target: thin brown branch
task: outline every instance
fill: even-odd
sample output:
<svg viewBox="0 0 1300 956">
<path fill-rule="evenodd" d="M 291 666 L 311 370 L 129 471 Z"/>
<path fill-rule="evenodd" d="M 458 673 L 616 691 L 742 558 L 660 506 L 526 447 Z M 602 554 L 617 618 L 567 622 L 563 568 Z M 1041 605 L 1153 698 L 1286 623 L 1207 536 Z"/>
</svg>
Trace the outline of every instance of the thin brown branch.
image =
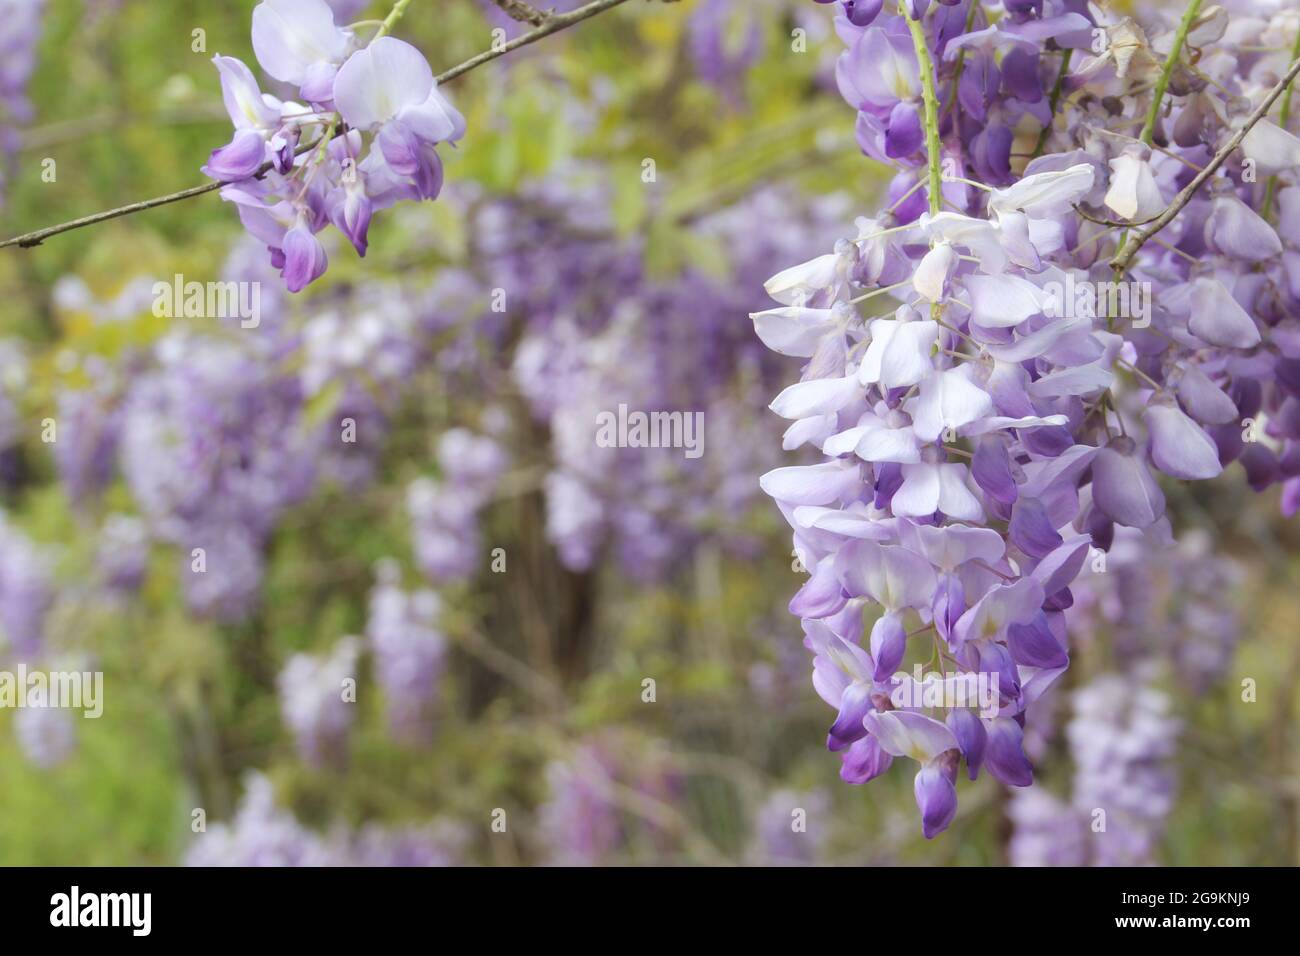
<svg viewBox="0 0 1300 956">
<path fill-rule="evenodd" d="M 1087 221 L 1112 228 L 1130 228 L 1154 222 L 1160 214 L 1140 220 L 1130 221 L 1114 220 L 1092 216 L 1079 205 L 1075 204 L 1073 208 L 1076 213 Z"/>
<path fill-rule="evenodd" d="M 1143 245 L 1172 221 L 1242 142 L 1253 127 L 1266 116 L 1274 103 L 1281 96 L 1300 72 L 1300 59 L 1296 59 L 1286 73 L 1227 143 L 1220 149 L 1206 166 L 1175 198 L 1167 209 L 1149 225 L 1130 238 L 1117 253 L 1110 263 L 1118 276 L 1124 274 Z"/>
<path fill-rule="evenodd" d="M 218 190 L 231 183 L 215 181 L 165 195 L 129 204 L 23 234 L 0 242 L 0 248 L 10 247 L 31 248 L 56 235 L 188 199 Z M 506 43 L 483 52 L 445 71 L 436 78 L 439 84 L 449 82 L 480 66 L 517 49 L 535 42 L 622 4 L 628 0 L 594 0 L 584 6 L 565 14 L 549 14 L 542 25 Z M 253 178 L 262 178 L 271 170 L 269 162 L 259 169 Z M 315 147 L 319 141 L 299 148 L 300 153 Z"/>
<path fill-rule="evenodd" d="M 540 11 L 522 0 L 493 0 L 493 2 L 515 21 L 530 23 L 534 26 L 542 26 L 552 14 L 548 12 Z"/>
</svg>

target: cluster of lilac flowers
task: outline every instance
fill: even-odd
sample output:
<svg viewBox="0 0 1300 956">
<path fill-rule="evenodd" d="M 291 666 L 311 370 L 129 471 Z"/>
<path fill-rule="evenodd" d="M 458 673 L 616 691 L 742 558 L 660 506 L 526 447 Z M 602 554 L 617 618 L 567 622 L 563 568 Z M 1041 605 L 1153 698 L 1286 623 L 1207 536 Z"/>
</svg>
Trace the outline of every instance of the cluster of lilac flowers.
<svg viewBox="0 0 1300 956">
<path fill-rule="evenodd" d="M 0 5 L 0 201 L 9 172 L 12 160 L 21 143 L 21 130 L 32 121 L 32 108 L 27 96 L 27 85 L 35 65 L 36 49 L 41 33 L 41 23 L 45 8 L 45 0 L 1 0 Z"/>
<path fill-rule="evenodd" d="M 235 204 L 246 230 L 269 248 L 271 260 L 290 292 L 300 291 L 327 271 L 327 253 L 317 234 L 332 223 L 364 257 L 373 214 L 405 200 L 435 200 L 442 188 L 443 168 L 436 146 L 462 138 L 465 121 L 439 90 L 429 63 L 416 48 L 387 34 L 389 20 L 366 42 L 353 30 L 335 23 L 336 11 L 324 0 L 264 0 L 252 12 L 252 42 L 258 63 L 271 78 L 295 89 L 302 102 L 283 100 L 262 91 L 250 68 L 237 58 L 218 55 L 213 59 L 220 74 L 224 103 L 236 130 L 231 142 L 213 151 L 203 172 L 225 183 L 221 197 Z M 335 4 L 346 12 L 353 4 Z"/>
<path fill-rule="evenodd" d="M 836 68 L 841 93 L 858 112 L 857 141 L 867 157 L 898 167 L 885 208 L 824 255 L 781 272 L 765 284 L 778 306 L 752 315 L 758 336 L 774 351 L 806 360 L 801 378 L 778 394 L 771 409 L 791 422 L 783 445 L 820 452 L 821 461 L 771 470 L 760 482 L 789 522 L 809 579 L 791 602 L 814 656 L 814 687 L 838 713 L 827 738 L 848 782 L 865 783 L 902 756 L 916 762 L 915 793 L 927 839 L 946 829 L 956 815 L 958 767 L 1022 788 L 1034 780 L 1022 742 L 1025 713 L 1069 665 L 1071 586 L 1088 557 L 1110 548 L 1119 528 L 1148 529 L 1165 514 L 1157 474 L 1181 480 L 1211 479 L 1239 458 L 1256 489 L 1285 481 L 1284 507 L 1294 510 L 1300 473 L 1297 360 L 1300 260 L 1263 216 L 1271 194 L 1290 204 L 1300 170 L 1300 139 L 1265 119 L 1163 234 L 1142 246 L 1125 271 L 1108 263 L 1144 221 L 1162 210 L 1231 137 L 1289 67 L 1297 23 L 1285 12 L 1233 21 L 1217 6 L 1191 23 L 1186 42 L 1199 59 L 1165 66 L 1172 26 L 1117 18 L 1073 0 L 989 5 L 844 2 L 835 26 L 847 46 Z M 965 691 L 981 682 L 997 690 L 994 708 L 975 708 Z M 892 314 L 861 314 L 886 296 L 901 302 Z M 910 653 L 923 678 L 899 673 Z M 864 634 L 866 607 L 880 608 Z"/>
<path fill-rule="evenodd" d="M 392 738 L 410 745 L 427 745 L 432 739 L 448 647 L 441 626 L 442 601 L 432 589 L 404 590 L 401 584 L 401 568 L 395 560 L 380 561 L 369 600 L 365 647 L 357 637 L 344 637 L 325 655 L 298 653 L 287 660 L 278 677 L 282 718 L 293 736 L 301 759 L 310 766 L 341 766 L 346 762 L 348 739 L 355 719 L 360 656 L 364 648 L 370 651 L 375 682 L 384 695 L 386 716 Z"/>
<path fill-rule="evenodd" d="M 790 789 L 779 789 L 772 792 L 759 807 L 756 814 L 753 843 L 750 849 L 750 860 L 754 865 L 777 866 L 813 865 L 819 862 L 828 842 L 832 812 L 829 794 L 823 790 L 797 791 Z"/>
<path fill-rule="evenodd" d="M 407 488 L 407 508 L 411 519 L 412 542 L 418 566 L 432 583 L 450 583 L 469 579 L 482 569 L 482 551 L 477 514 L 487 505 L 510 462 L 509 456 L 500 442 L 489 436 L 476 434 L 464 428 L 452 428 L 440 436 L 436 454 L 442 477 L 436 479 L 425 476 L 415 479 Z"/>
<path fill-rule="evenodd" d="M 1241 635 L 1241 620 L 1232 598 L 1246 574 L 1235 559 L 1215 551 L 1209 534 L 1197 528 L 1172 541 L 1166 521 L 1146 530 L 1118 527 L 1103 570 L 1086 567 L 1074 588 L 1080 635 L 1090 639 L 1095 634 L 1106 633 L 1113 664 L 1123 670 L 1155 661 L 1167 663 L 1172 678 L 1195 695 L 1203 693 L 1225 677 Z"/>
<path fill-rule="evenodd" d="M 548 865 L 571 866 L 609 865 L 634 848 L 638 841 L 647 841 L 659 852 L 668 852 L 674 846 L 674 835 L 665 830 L 656 809 L 674 804 L 680 795 L 681 779 L 666 763 L 665 756 L 654 742 L 641 742 L 607 733 L 578 742 L 564 758 L 551 761 L 546 770 L 548 797 L 537 809 L 537 822 L 543 858 Z"/>
<path fill-rule="evenodd" d="M 261 773 L 251 773 L 245 781 L 245 792 L 234 818 L 228 823 L 214 823 L 192 843 L 184 858 L 187 866 L 349 866 L 353 867 L 450 866 L 461 864 L 468 836 L 461 827 L 445 819 L 419 826 L 381 827 L 373 824 L 357 829 L 340 825 L 323 834 L 305 827 L 290 811 L 277 803 L 273 783 Z"/>
<path fill-rule="evenodd" d="M 1007 851 L 1014 866 L 1134 866 L 1154 864 L 1176 791 L 1176 777 L 1172 762 L 1181 725 L 1171 714 L 1171 698 L 1153 687 L 1140 669 L 1131 676 L 1105 675 L 1073 692 L 1074 714 L 1065 730 L 1075 770 L 1070 798 L 1063 800 L 1038 788 L 1015 792 L 1008 811 L 1015 829 Z"/>
<path fill-rule="evenodd" d="M 347 681 L 355 690 L 360 643 L 357 639 L 349 637 L 339 641 L 327 655 L 295 654 L 288 659 L 277 678 L 283 719 L 293 735 L 301 758 L 309 766 L 342 765 L 346 756 L 346 742 L 355 711 L 355 692 L 349 698 Z"/>
<path fill-rule="evenodd" d="M 46 618 L 54 602 L 53 563 L 51 555 L 11 523 L 4 511 L 0 509 L 0 648 L 7 655 L 17 659 L 29 659 L 40 653 L 44 643 Z"/>
<path fill-rule="evenodd" d="M 756 419 L 749 410 L 775 379 L 777 364 L 731 317 L 757 305 L 752 293 L 773 258 L 801 254 L 832 234 L 830 223 L 844 214 L 844 204 L 834 197 L 810 203 L 776 187 L 765 187 L 730 207 L 698 218 L 692 232 L 726 251 L 729 261 L 726 279 L 694 267 L 668 281 L 648 274 L 641 240 L 612 242 L 607 188 L 601 183 L 571 183 L 556 175 L 544 186 L 527 186 L 515 200 L 503 200 L 472 215 L 480 253 L 507 290 L 528 290 L 525 306 L 509 316 L 523 327 L 511 364 L 512 379 L 551 438 L 544 486 L 548 537 L 569 570 L 588 571 L 608 554 L 627 573 L 643 581 L 662 580 L 689 550 L 706 537 L 735 554 L 753 554 L 758 541 L 744 529 L 757 497 L 748 475 L 773 463 L 771 424 Z M 699 457 L 689 457 L 682 448 L 601 447 L 597 441 L 599 415 L 616 413 L 621 404 L 636 412 L 703 413 Z M 779 234 L 756 226 L 775 216 L 786 224 Z"/>
<path fill-rule="evenodd" d="M 258 607 L 265 574 L 265 551 L 271 536 L 293 507 L 328 485 L 356 492 L 370 484 L 402 385 L 428 356 L 428 335 L 435 324 L 421 295 L 379 282 L 305 302 L 302 315 L 292 310 L 287 296 L 263 295 L 258 329 L 177 327 L 146 350 L 129 350 L 112 366 L 91 357 L 80 368 L 90 387 L 60 392 L 55 458 L 63 484 L 73 502 L 93 514 L 114 476 L 123 476 L 137 506 L 144 533 L 106 537 L 105 585 L 121 590 L 142 580 L 150 542 L 161 542 L 173 548 L 188 604 L 193 613 L 225 622 L 242 621 Z M 101 323 L 120 322 L 150 308 L 150 283 L 131 282 L 113 299 L 100 302 L 77 283 L 63 283 L 56 301 L 61 310 Z M 223 271 L 223 280 L 273 289 L 274 275 L 250 244 L 239 244 Z"/>
<path fill-rule="evenodd" d="M 434 712 L 446 664 L 447 643 L 439 622 L 442 604 L 437 594 L 429 589 L 403 590 L 400 584 L 400 570 L 394 562 L 383 562 L 378 569 L 378 579 L 371 595 L 367 631 L 375 665 L 375 678 L 385 695 L 387 716 L 391 732 L 396 739 L 417 744 L 428 743 L 434 727 Z"/>
<path fill-rule="evenodd" d="M 55 556 L 50 549 L 34 541 L 11 521 L 5 511 L 0 508 L 0 658 L 8 668 L 21 661 L 33 668 L 58 655 L 57 649 L 51 647 L 49 624 L 57 604 L 58 594 L 54 578 Z M 22 707 L 14 711 L 13 730 L 21 752 L 30 763 L 41 768 L 53 767 L 67 760 L 76 748 L 75 716 L 69 709 L 52 707 Z"/>
</svg>

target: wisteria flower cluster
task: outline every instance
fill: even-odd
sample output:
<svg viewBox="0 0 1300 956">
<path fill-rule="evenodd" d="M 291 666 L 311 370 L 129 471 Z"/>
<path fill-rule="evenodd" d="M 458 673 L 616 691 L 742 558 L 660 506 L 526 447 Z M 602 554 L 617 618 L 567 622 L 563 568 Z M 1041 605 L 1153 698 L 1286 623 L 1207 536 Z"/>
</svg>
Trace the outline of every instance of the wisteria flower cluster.
<svg viewBox="0 0 1300 956">
<path fill-rule="evenodd" d="M 1008 811 L 1014 827 L 1008 849 L 1011 862 L 1019 866 L 1130 866 L 1151 865 L 1174 800 L 1176 776 L 1172 763 L 1181 723 L 1171 715 L 1172 703 L 1168 695 L 1152 686 L 1143 668 L 1131 675 L 1103 675 L 1074 693 L 1074 714 L 1065 731 L 1075 766 L 1071 795 L 1065 800 L 1037 788 L 1016 791 Z"/>
<path fill-rule="evenodd" d="M 835 26 L 847 46 L 836 67 L 840 92 L 857 112 L 857 142 L 868 157 L 897 167 L 888 205 L 827 254 L 781 272 L 765 284 L 778 307 L 752 315 L 757 333 L 771 350 L 806 360 L 801 375 L 770 406 L 790 423 L 784 447 L 820 452 L 821 461 L 771 470 L 761 481 L 793 528 L 796 552 L 811 575 L 789 606 L 802 620 L 819 695 L 838 712 L 827 739 L 850 783 L 866 783 L 902 757 L 916 762 L 915 793 L 927 839 L 948 828 L 956 814 L 958 769 L 1024 788 L 1034 781 L 1023 743 L 1024 715 L 1069 666 L 1071 586 L 1084 564 L 1103 562 L 1118 529 L 1147 529 L 1163 518 L 1166 502 L 1158 479 L 1212 479 L 1238 459 L 1255 489 L 1284 482 L 1283 506 L 1290 514 L 1300 498 L 1300 318 L 1300 265 L 1290 210 L 1300 195 L 1300 140 L 1287 130 L 1287 104 L 1275 122 L 1263 116 L 1295 72 L 1297 19 L 1293 10 L 1194 8 L 1177 25 L 1118 18 L 1076 0 L 881 4 L 842 2 Z M 892 314 L 863 314 L 886 296 L 901 303 Z M 880 610 L 865 634 L 865 608 Z"/>
<path fill-rule="evenodd" d="M 282 100 L 262 91 L 250 68 L 236 57 L 214 56 L 221 79 L 224 103 L 236 130 L 230 143 L 215 150 L 202 171 L 225 184 L 221 197 L 235 204 L 245 228 L 268 248 L 289 292 L 299 291 L 324 274 L 328 265 L 326 250 L 316 234 L 332 223 L 364 257 L 373 213 L 405 200 L 433 200 L 442 189 L 443 170 L 436 146 L 462 138 L 465 120 L 441 92 L 427 60 L 414 46 L 386 34 L 405 3 L 399 3 L 368 42 L 335 21 L 335 12 L 325 0 L 264 0 L 252 12 L 252 42 L 258 63 L 269 76 L 296 89 L 302 101 Z"/>
<path fill-rule="evenodd" d="M 428 867 L 457 865 L 462 862 L 468 834 L 456 823 L 442 819 L 423 826 L 384 827 L 372 824 L 356 830 L 339 825 L 322 834 L 305 827 L 291 811 L 278 803 L 273 782 L 261 773 L 247 774 L 244 795 L 233 819 L 228 823 L 216 823 L 193 842 L 184 859 L 187 866 L 287 866 L 296 867 L 351 866 L 376 867 L 383 866 Z"/>
<path fill-rule="evenodd" d="M 37 44 L 40 38 L 42 21 L 45 11 L 45 0 L 6 0 L 0 7 L 0 110 L 0 190 L 4 186 L 9 174 L 9 166 L 21 142 L 21 130 L 32 120 L 32 108 L 27 95 L 27 86 L 35 64 Z"/>
<path fill-rule="evenodd" d="M 548 798 L 538 807 L 538 828 L 548 866 L 592 866 L 614 862 L 618 852 L 639 839 L 648 840 L 666 849 L 675 843 L 674 834 L 666 831 L 654 809 L 669 805 L 682 788 L 682 779 L 669 765 L 667 755 L 654 743 L 605 732 L 580 741 L 566 756 L 551 761 L 545 770 Z"/>
</svg>

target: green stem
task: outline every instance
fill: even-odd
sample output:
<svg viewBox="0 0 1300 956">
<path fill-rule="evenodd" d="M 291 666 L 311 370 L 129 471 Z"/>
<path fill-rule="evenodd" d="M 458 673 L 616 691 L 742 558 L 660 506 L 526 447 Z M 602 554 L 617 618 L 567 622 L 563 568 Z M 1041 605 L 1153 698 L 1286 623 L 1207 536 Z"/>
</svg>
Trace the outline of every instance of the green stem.
<svg viewBox="0 0 1300 956">
<path fill-rule="evenodd" d="M 1155 87 L 1152 103 L 1139 138 L 1149 146 L 1153 141 L 1154 131 L 1173 70 L 1179 60 L 1187 36 L 1202 4 L 1202 0 L 1191 0 L 1179 24 L 1171 49 Z"/>
<path fill-rule="evenodd" d="M 397 0 L 388 16 L 382 22 L 373 40 L 387 35 L 400 19 L 411 2 L 411 0 Z"/>
<path fill-rule="evenodd" d="M 923 25 L 912 16 L 906 0 L 901 0 L 899 10 L 908 23 L 920 69 L 924 110 L 929 189 L 929 212 L 932 217 L 940 212 L 942 199 L 941 148 L 934 66 Z"/>
<path fill-rule="evenodd" d="M 1049 122 L 1043 127 L 1032 155 L 1033 159 L 1042 154 L 1053 128 L 1053 124 L 1063 90 L 1064 82 L 1067 76 L 1073 52 L 1072 48 L 1065 48 L 1057 75 L 1049 100 Z"/>
</svg>

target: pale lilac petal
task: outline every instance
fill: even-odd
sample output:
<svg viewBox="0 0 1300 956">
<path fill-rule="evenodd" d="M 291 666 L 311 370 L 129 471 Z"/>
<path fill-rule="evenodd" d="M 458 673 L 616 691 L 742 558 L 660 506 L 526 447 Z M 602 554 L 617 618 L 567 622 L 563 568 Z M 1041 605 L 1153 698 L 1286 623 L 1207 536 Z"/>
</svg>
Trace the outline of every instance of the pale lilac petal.
<svg viewBox="0 0 1300 956">
<path fill-rule="evenodd" d="M 252 44 L 259 63 L 268 74 L 281 81 L 294 84 L 302 84 L 311 65 L 321 62 L 338 62 L 345 54 L 351 37 L 335 25 L 332 11 L 324 0 L 265 0 L 252 11 Z"/>
<path fill-rule="evenodd" d="M 902 484 L 892 497 L 890 507 L 894 514 L 901 517 L 923 518 L 932 515 L 939 510 L 941 491 L 940 464 L 920 463 L 902 465 Z"/>
<path fill-rule="evenodd" d="M 932 566 L 922 557 L 903 547 L 883 545 L 867 540 L 855 540 L 842 547 L 836 556 L 835 562 L 841 584 L 850 595 L 870 598 L 880 604 L 889 612 L 910 608 L 922 608 L 927 606 L 936 586 L 936 577 Z"/>
<path fill-rule="evenodd" d="M 433 73 L 425 57 L 414 46 L 387 35 L 377 40 L 368 47 L 353 54 L 340 69 L 334 83 L 334 100 L 340 113 L 349 126 L 360 129 L 371 129 L 392 119 L 405 107 L 424 103 L 429 97 L 434 85 Z"/>
<path fill-rule="evenodd" d="M 958 255 L 951 244 L 941 242 L 932 247 L 925 255 L 917 266 L 913 275 L 913 286 L 917 293 L 932 303 L 940 302 L 948 296 L 949 283 L 958 263 Z"/>
<path fill-rule="evenodd" d="M 1241 145 L 1243 153 L 1255 162 L 1258 174 L 1269 176 L 1300 167 L 1300 139 L 1266 119 L 1261 119 L 1245 136 Z"/>
<path fill-rule="evenodd" d="M 1132 439 L 1119 437 L 1111 440 L 1098 454 L 1093 462 L 1092 491 L 1094 505 L 1107 517 L 1119 524 L 1136 528 L 1146 528 L 1163 516 L 1165 508 L 1164 496 Z"/>
<path fill-rule="evenodd" d="M 1111 174 L 1110 186 L 1104 200 L 1106 206 L 1123 219 L 1132 220 L 1147 219 L 1162 212 L 1167 204 L 1161 193 L 1148 159 L 1144 157 L 1145 148 L 1131 147 L 1110 162 Z"/>
<path fill-rule="evenodd" d="M 1195 422 L 1176 407 L 1165 405 L 1152 405 L 1147 408 L 1144 418 L 1148 428 L 1151 459 L 1160 470 L 1173 477 L 1191 480 L 1216 477 L 1222 470 L 1217 448 L 1212 439 Z"/>
<path fill-rule="evenodd" d="M 931 320 L 905 321 L 879 318 L 870 323 L 871 340 L 859 370 L 859 379 L 862 384 L 880 383 L 886 388 L 906 387 L 918 383 L 933 370 L 931 351 L 938 337 L 938 324 Z"/>
<path fill-rule="evenodd" d="M 464 135 L 466 128 L 464 117 L 438 89 L 436 81 L 424 102 L 404 107 L 397 115 L 398 121 L 412 130 L 420 138 L 427 143 L 455 142 Z"/>
<path fill-rule="evenodd" d="M 786 269 L 767 280 L 765 290 L 772 299 L 785 305 L 801 306 L 811 301 L 814 295 L 837 287 L 842 283 L 844 263 L 841 255 L 830 253 Z"/>
<path fill-rule="evenodd" d="M 857 492 L 861 481 L 857 465 L 837 462 L 827 462 L 809 466 L 788 466 L 769 471 L 760 478 L 760 486 L 765 493 L 778 500 L 792 504 L 825 505 Z"/>
<path fill-rule="evenodd" d="M 878 462 L 914 463 L 920 461 L 920 445 L 911 427 L 893 428 L 882 426 L 867 429 L 856 444 L 854 451 L 863 461 Z"/>
<path fill-rule="evenodd" d="M 279 109 L 266 102 L 257 82 L 248 66 L 236 58 L 218 55 L 212 59 L 220 74 L 223 103 L 236 129 L 265 129 L 275 126 L 279 119 Z"/>
<path fill-rule="evenodd" d="M 933 372 L 920 383 L 919 393 L 904 406 L 912 416 L 914 433 L 922 442 L 934 442 L 948 429 L 955 429 L 990 414 L 993 410 L 992 400 L 988 393 L 972 381 L 972 367 L 967 363 L 952 369 Z"/>
<path fill-rule="evenodd" d="M 1261 337 L 1255 322 L 1220 281 L 1207 277 L 1200 277 L 1193 281 L 1190 300 L 1192 306 L 1188 324 L 1189 331 L 1209 344 L 1228 348 L 1250 348 L 1260 343 Z"/>
<path fill-rule="evenodd" d="M 1184 369 L 1177 388 L 1178 397 L 1182 406 L 1193 419 L 1205 425 L 1218 425 L 1239 420 L 1239 413 L 1236 405 L 1230 397 L 1203 372 L 1197 366 L 1189 365 Z"/>
<path fill-rule="evenodd" d="M 862 393 L 855 374 L 837 379 L 818 379 L 796 383 L 784 389 L 769 406 L 773 412 L 786 419 L 801 419 L 816 415 L 823 415 L 842 409 Z"/>
<path fill-rule="evenodd" d="M 963 278 L 962 283 L 970 294 L 973 321 L 985 328 L 1013 327 L 1019 325 L 1032 316 L 1042 314 L 1049 303 L 1050 297 L 1044 290 L 1023 278 L 1009 274 L 995 275 L 973 275 Z"/>
<path fill-rule="evenodd" d="M 1000 215 L 1019 211 L 1036 218 L 1045 218 L 1065 214 L 1093 188 L 1095 169 L 1090 163 L 1081 163 L 1064 170 L 1039 173 L 1025 177 L 1010 187 L 992 192 L 989 202 L 990 209 Z"/>
<path fill-rule="evenodd" d="M 961 463 L 945 463 L 938 466 L 940 487 L 939 510 L 944 514 L 956 520 L 976 522 L 984 520 L 984 513 L 978 499 L 971 491 L 967 483 L 967 467 Z"/>
<path fill-rule="evenodd" d="M 976 560 L 994 564 L 1004 556 L 1005 546 L 1002 536 L 991 528 L 975 528 L 957 525 L 939 527 L 922 525 L 914 527 L 918 541 L 926 558 L 941 571 L 950 572 L 969 561 Z"/>
<path fill-rule="evenodd" d="M 873 680 L 885 681 L 897 671 L 902 662 L 906 649 L 906 632 L 901 621 L 897 615 L 892 613 L 884 615 L 876 621 L 872 628 L 869 640 L 870 651 L 874 662 Z"/>
<path fill-rule="evenodd" d="M 807 358 L 813 355 L 820 340 L 834 327 L 833 309 L 816 309 L 788 306 L 749 314 L 757 335 L 768 348 L 780 354 Z"/>
<path fill-rule="evenodd" d="M 946 751 L 960 748 L 953 733 L 945 724 L 925 715 L 911 711 L 894 710 L 868 713 L 865 718 L 867 729 L 879 740 L 881 748 L 892 755 L 906 757 L 927 763 Z"/>
<path fill-rule="evenodd" d="M 1224 255 L 1247 262 L 1259 262 L 1281 255 L 1282 245 L 1276 232 L 1263 218 L 1234 195 L 1227 194 L 1215 198 L 1212 205 L 1212 211 L 1205 224 L 1205 237 L 1207 242 Z"/>
</svg>

